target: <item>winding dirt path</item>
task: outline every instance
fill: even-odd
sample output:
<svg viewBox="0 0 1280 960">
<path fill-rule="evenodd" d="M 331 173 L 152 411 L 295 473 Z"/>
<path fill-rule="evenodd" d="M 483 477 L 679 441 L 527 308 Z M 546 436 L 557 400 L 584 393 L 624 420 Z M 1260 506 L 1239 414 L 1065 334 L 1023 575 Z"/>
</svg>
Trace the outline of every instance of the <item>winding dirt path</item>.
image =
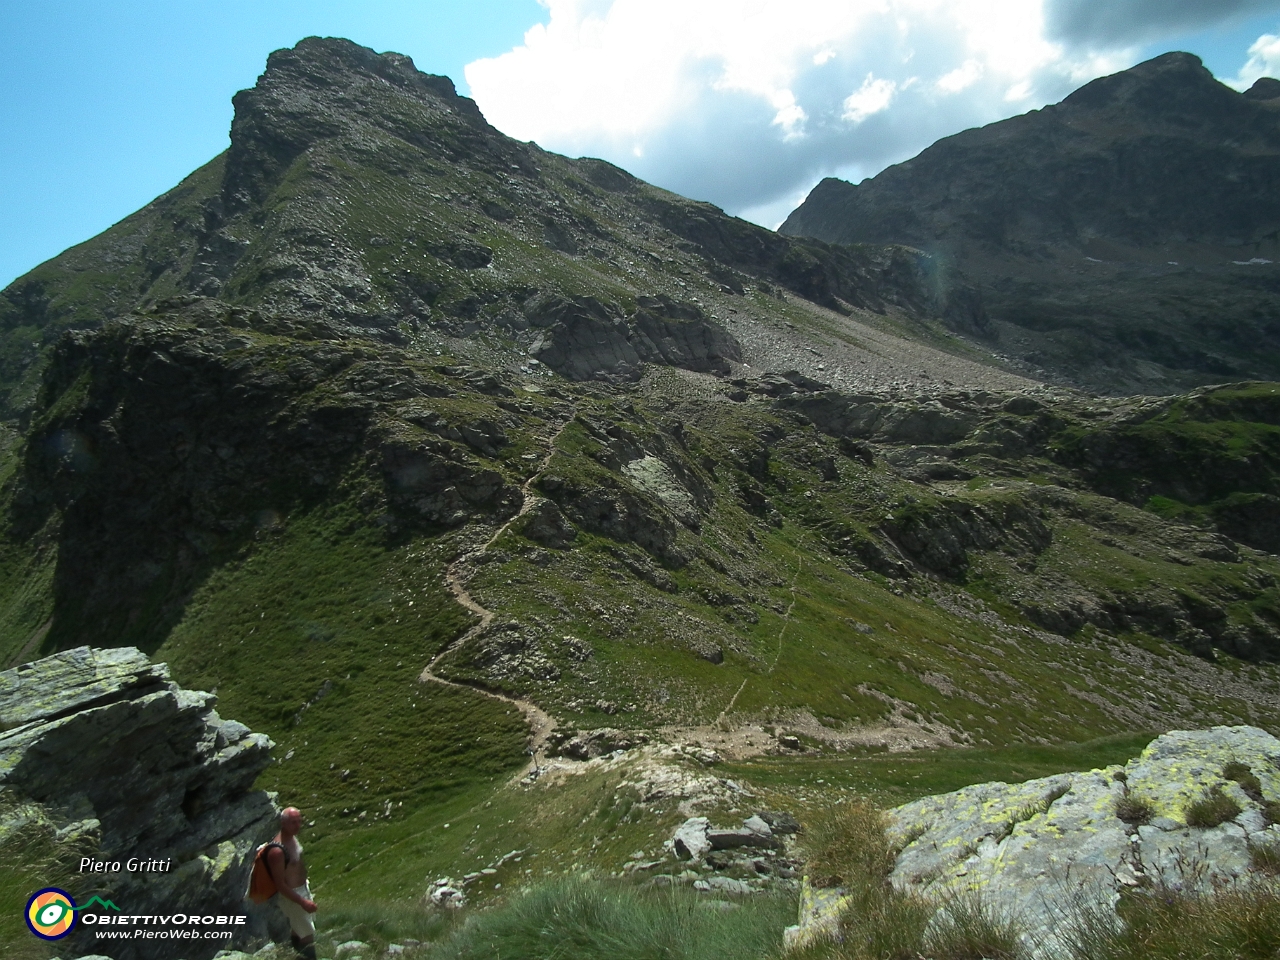
<svg viewBox="0 0 1280 960">
<path fill-rule="evenodd" d="M 766 672 L 766 676 L 773 673 L 782 655 L 783 641 L 787 629 L 791 622 L 792 612 L 797 602 L 796 589 L 797 582 L 803 567 L 803 560 L 797 552 L 796 556 L 797 564 L 796 572 L 789 587 L 791 600 L 783 616 L 783 621 L 778 636 L 776 653 L 770 666 Z M 738 698 L 745 688 L 750 678 L 744 679 L 726 706 L 717 717 L 717 725 L 724 720 L 735 704 Z"/>
<path fill-rule="evenodd" d="M 548 440 L 547 452 L 536 468 L 520 487 L 523 502 L 518 512 L 499 527 L 482 546 L 462 552 L 446 568 L 445 583 L 457 603 L 479 617 L 479 621 L 450 644 L 446 645 L 424 668 L 418 680 L 423 683 L 433 682 L 445 686 L 472 691 L 518 708 L 523 714 L 530 727 L 530 765 L 516 775 L 520 779 L 530 768 L 539 769 L 539 754 L 556 725 L 554 718 L 530 701 L 505 695 L 475 684 L 452 681 L 436 675 L 434 668 L 445 656 L 461 648 L 483 634 L 493 622 L 495 614 L 477 601 L 467 589 L 467 584 L 475 572 L 474 561 L 483 555 L 509 528 L 543 500 L 532 492 L 532 485 L 547 467 L 554 455 L 558 439 L 577 414 L 575 407 Z"/>
</svg>

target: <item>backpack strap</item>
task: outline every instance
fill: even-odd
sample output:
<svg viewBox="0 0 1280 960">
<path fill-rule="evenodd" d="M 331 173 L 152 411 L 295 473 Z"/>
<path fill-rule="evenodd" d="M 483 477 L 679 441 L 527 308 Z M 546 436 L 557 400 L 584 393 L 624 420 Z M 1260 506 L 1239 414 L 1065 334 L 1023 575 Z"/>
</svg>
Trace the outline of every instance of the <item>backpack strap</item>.
<svg viewBox="0 0 1280 960">
<path fill-rule="evenodd" d="M 272 840 L 262 845 L 259 849 L 259 853 L 263 855 L 264 863 L 266 851 L 271 847 L 275 847 L 280 849 L 284 857 L 286 867 L 289 863 L 289 856 L 287 850 L 282 843 Z"/>
</svg>

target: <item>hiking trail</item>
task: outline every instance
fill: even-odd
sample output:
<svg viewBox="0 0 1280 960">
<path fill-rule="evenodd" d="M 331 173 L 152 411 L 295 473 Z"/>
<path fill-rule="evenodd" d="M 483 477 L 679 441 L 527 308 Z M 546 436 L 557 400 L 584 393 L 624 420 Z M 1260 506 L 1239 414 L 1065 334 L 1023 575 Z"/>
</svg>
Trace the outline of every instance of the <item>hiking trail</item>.
<svg viewBox="0 0 1280 960">
<path fill-rule="evenodd" d="M 783 621 L 778 635 L 777 650 L 766 675 L 773 673 L 781 657 L 784 637 L 787 629 L 791 622 L 792 612 L 796 604 L 796 585 L 803 567 L 803 560 L 797 551 L 797 568 L 789 588 L 791 600 L 783 616 Z M 717 724 L 724 720 L 747 685 L 749 678 L 745 678 L 726 706 L 717 717 Z"/>
<path fill-rule="evenodd" d="M 530 767 L 537 771 L 539 765 L 538 754 L 556 726 L 556 720 L 532 702 L 497 692 L 477 684 L 448 680 L 436 674 L 433 669 L 447 655 L 460 649 L 483 634 L 493 622 L 495 614 L 476 600 L 466 587 L 475 572 L 474 561 L 485 554 L 489 549 L 513 524 L 524 516 L 543 499 L 532 492 L 532 487 L 554 456 L 558 439 L 577 414 L 574 408 L 547 441 L 547 452 L 532 473 L 520 486 L 522 504 L 518 512 L 505 522 L 478 548 L 462 551 L 446 568 L 445 583 L 455 601 L 471 613 L 479 617 L 479 621 L 442 649 L 434 656 L 420 674 L 419 683 L 432 682 L 451 687 L 469 690 L 516 707 L 523 713 L 530 727 Z M 517 780 L 529 771 L 527 766 L 516 775 Z"/>
</svg>

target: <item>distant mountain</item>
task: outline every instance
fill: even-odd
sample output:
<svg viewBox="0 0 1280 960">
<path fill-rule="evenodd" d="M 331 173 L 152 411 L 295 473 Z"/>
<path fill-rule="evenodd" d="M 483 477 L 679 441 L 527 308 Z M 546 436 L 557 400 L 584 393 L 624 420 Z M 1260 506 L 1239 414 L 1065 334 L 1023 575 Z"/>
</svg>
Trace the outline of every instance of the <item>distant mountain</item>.
<svg viewBox="0 0 1280 960">
<path fill-rule="evenodd" d="M 1280 261 L 1280 208 L 1280 83 L 1266 77 L 1243 95 L 1218 82 L 1192 54 L 1170 53 L 1086 85 L 1055 105 L 941 140 L 917 156 L 857 185 L 826 178 L 782 225 L 780 233 L 837 243 L 903 243 L 933 253 L 980 287 L 991 322 L 968 330 L 1029 365 L 1103 392 L 1169 392 L 1194 384 L 1280 375 Z"/>
</svg>

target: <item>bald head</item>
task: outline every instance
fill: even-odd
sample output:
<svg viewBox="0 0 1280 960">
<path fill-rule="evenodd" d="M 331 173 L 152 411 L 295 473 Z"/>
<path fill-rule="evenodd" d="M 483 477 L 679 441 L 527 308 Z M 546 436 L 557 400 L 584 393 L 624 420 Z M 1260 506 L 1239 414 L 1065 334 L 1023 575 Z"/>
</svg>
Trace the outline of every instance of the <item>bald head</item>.
<svg viewBox="0 0 1280 960">
<path fill-rule="evenodd" d="M 281 835 L 287 837 L 295 836 L 301 828 L 303 821 L 301 811 L 295 807 L 287 807 L 282 812 L 280 817 Z"/>
</svg>

